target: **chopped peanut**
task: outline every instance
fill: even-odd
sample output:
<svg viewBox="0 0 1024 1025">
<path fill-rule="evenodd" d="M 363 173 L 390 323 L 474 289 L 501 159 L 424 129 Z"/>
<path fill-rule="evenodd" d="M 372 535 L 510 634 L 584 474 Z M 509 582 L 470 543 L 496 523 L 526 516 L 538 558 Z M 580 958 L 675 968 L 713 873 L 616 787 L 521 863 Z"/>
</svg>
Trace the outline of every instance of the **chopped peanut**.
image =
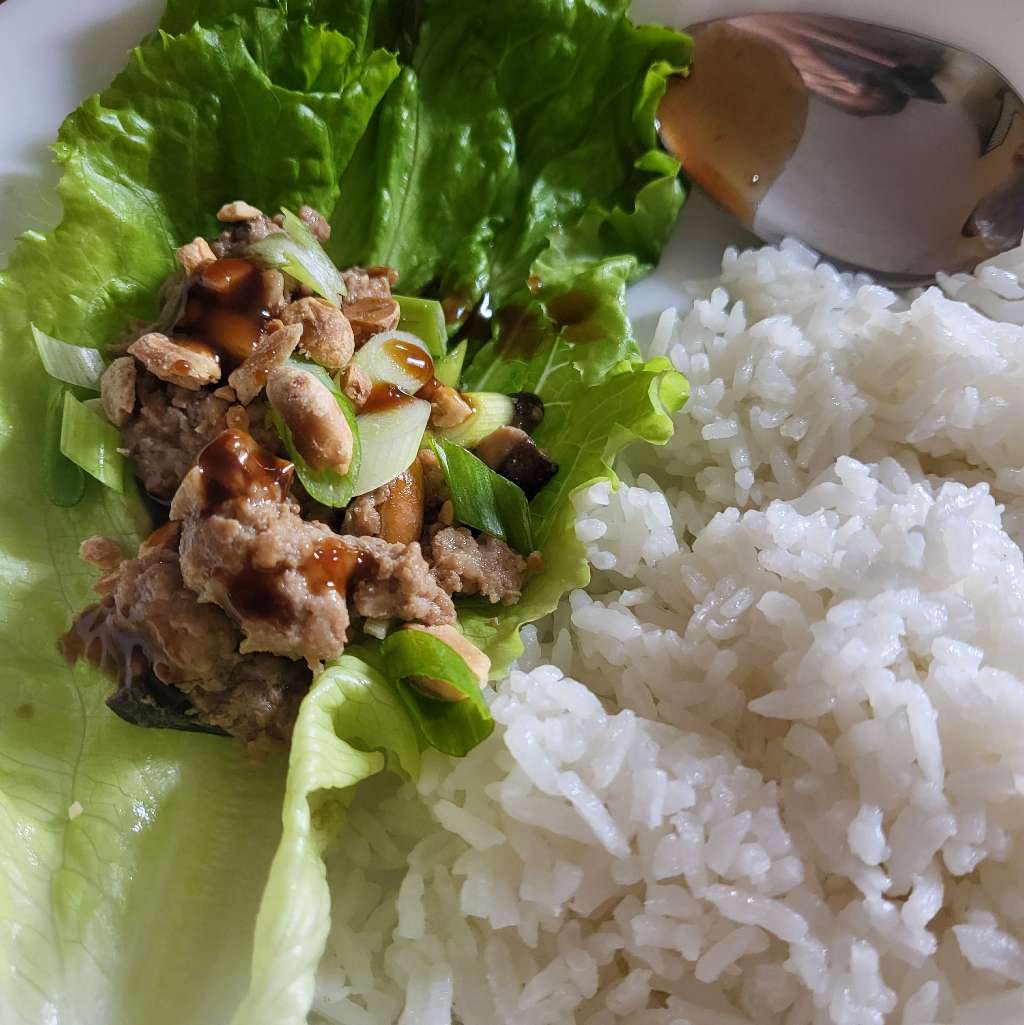
<svg viewBox="0 0 1024 1025">
<path fill-rule="evenodd" d="M 176 252 L 176 259 L 187 274 L 195 274 L 207 265 L 215 261 L 216 257 L 207 240 L 202 237 L 196 237 L 193 241 L 179 248 Z"/>
<path fill-rule="evenodd" d="M 142 363 L 147 370 L 159 379 L 192 391 L 197 391 L 207 384 L 215 383 L 220 379 L 221 371 L 219 360 L 212 351 L 201 347 L 186 347 L 159 333 L 151 332 L 138 339 L 128 347 L 128 352 Z"/>
<path fill-rule="evenodd" d="M 411 623 L 404 628 L 419 630 L 428 633 L 442 641 L 463 659 L 482 686 L 486 683 L 490 669 L 490 658 L 451 625 L 427 626 Z M 465 695 L 445 681 L 418 676 L 410 678 L 410 683 L 428 695 L 446 701 L 460 701 L 465 699 Z"/>
<path fill-rule="evenodd" d="M 298 325 L 282 326 L 261 337 L 246 360 L 229 375 L 228 382 L 235 392 L 240 403 L 247 405 L 256 397 L 263 388 L 271 371 L 285 363 L 297 347 L 301 334 L 301 329 Z"/>
<path fill-rule="evenodd" d="M 301 324 L 302 332 L 300 346 L 314 361 L 327 368 L 333 370 L 346 366 L 351 359 L 354 351 L 354 330 L 343 312 L 326 302 L 315 298 L 302 298 L 288 305 L 280 315 L 284 324 Z"/>
<path fill-rule="evenodd" d="M 373 385 L 372 379 L 364 371 L 350 363 L 340 375 L 340 388 L 358 410 L 369 398 Z"/>
<path fill-rule="evenodd" d="M 241 200 L 237 200 L 223 205 L 216 214 L 217 219 L 222 222 L 233 223 L 254 220 L 262 216 L 262 211 L 255 207 Z"/>
<path fill-rule="evenodd" d="M 104 372 L 101 379 L 101 401 L 108 419 L 117 427 L 123 426 L 129 419 L 134 409 L 136 401 L 136 372 L 135 361 L 129 356 L 123 356 L 114 360 Z"/>
<path fill-rule="evenodd" d="M 469 418 L 473 412 L 472 408 L 455 388 L 445 385 L 441 385 L 434 389 L 430 398 L 431 408 L 430 424 L 437 428 L 445 428 L 457 426 Z"/>
<path fill-rule="evenodd" d="M 354 441 L 351 429 L 335 398 L 323 383 L 311 374 L 296 367 L 279 367 L 272 371 L 267 381 L 266 390 L 269 401 L 288 426 L 297 450 L 314 470 L 330 469 L 342 474 L 346 473 L 351 465 Z"/>
<path fill-rule="evenodd" d="M 401 317 L 400 307 L 397 301 L 392 298 L 365 298 L 344 304 L 344 312 L 353 330 L 355 347 L 358 348 L 376 334 L 396 327 Z"/>
</svg>

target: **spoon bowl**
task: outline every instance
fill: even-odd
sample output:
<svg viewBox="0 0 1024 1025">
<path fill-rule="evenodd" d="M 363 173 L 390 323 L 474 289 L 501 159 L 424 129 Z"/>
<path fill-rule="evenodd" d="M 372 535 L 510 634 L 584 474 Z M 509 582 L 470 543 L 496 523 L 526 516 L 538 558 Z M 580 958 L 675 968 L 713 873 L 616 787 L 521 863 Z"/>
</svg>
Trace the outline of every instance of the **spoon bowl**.
<svg viewBox="0 0 1024 1025">
<path fill-rule="evenodd" d="M 892 285 L 909 285 L 932 280 L 939 271 L 961 271 L 1020 243 L 1024 222 L 1024 102 L 1000 73 L 973 53 L 917 35 L 842 17 L 779 13 L 718 19 L 693 26 L 694 56 L 690 74 L 672 79 L 658 109 L 659 134 L 665 147 L 680 159 L 684 174 L 757 235 L 771 244 L 795 235 L 844 269 L 863 270 Z"/>
</svg>

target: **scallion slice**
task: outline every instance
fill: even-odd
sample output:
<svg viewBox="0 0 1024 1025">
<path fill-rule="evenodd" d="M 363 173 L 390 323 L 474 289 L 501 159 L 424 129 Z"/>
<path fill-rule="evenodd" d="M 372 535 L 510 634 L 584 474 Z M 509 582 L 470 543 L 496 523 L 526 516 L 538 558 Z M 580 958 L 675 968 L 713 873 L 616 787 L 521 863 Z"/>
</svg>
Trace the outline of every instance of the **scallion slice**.
<svg viewBox="0 0 1024 1025">
<path fill-rule="evenodd" d="M 368 375 L 374 383 L 392 384 L 409 394 L 414 394 L 434 376 L 433 359 L 424 342 L 416 335 L 403 331 L 393 330 L 379 333 L 368 340 L 355 355 L 352 361 L 353 365 Z"/>
<path fill-rule="evenodd" d="M 474 673 L 460 656 L 439 638 L 420 630 L 403 629 L 391 633 L 381 644 L 386 673 L 398 689 L 400 697 L 429 743 L 442 752 L 457 757 L 462 757 L 490 735 L 494 727 L 493 719 Z M 444 681 L 464 696 L 466 700 L 448 701 L 429 696 L 405 681 L 414 676 L 423 676 Z"/>
<path fill-rule="evenodd" d="M 396 402 L 384 408 L 360 414 L 356 419 L 362 447 L 362 460 L 354 491 L 357 496 L 371 491 L 392 480 L 409 467 L 417 455 L 432 408 L 428 402 L 408 396 L 401 396 Z"/>
<path fill-rule="evenodd" d="M 464 339 L 450 352 L 441 359 L 435 360 L 434 375 L 440 383 L 457 389 L 461 377 L 468 346 L 468 340 Z"/>
<path fill-rule="evenodd" d="M 413 334 L 424 342 L 435 360 L 441 359 L 447 353 L 447 331 L 444 313 L 440 303 L 434 300 L 417 297 L 394 295 L 393 298 L 398 301 L 401 311 L 401 319 L 398 326 L 400 330 Z"/>
<path fill-rule="evenodd" d="M 75 398 L 70 392 L 65 392 L 63 399 L 63 410 L 60 437 L 60 451 L 68 459 L 106 486 L 120 493 L 124 492 L 125 472 L 125 460 L 118 450 L 120 439 L 118 430 L 100 415 Z"/>
<path fill-rule="evenodd" d="M 83 470 L 62 453 L 60 443 L 64 409 L 64 397 L 66 389 L 55 381 L 51 386 L 51 391 L 47 404 L 43 441 L 43 462 L 44 478 L 48 495 L 54 505 L 67 508 L 76 505 L 83 496 L 86 482 Z"/>
<path fill-rule="evenodd" d="M 250 254 L 269 266 L 276 267 L 307 286 L 335 306 L 339 306 L 340 300 L 346 293 L 344 281 L 339 271 L 305 223 L 289 210 L 282 208 L 284 232 L 273 232 L 249 247 Z"/>
<path fill-rule="evenodd" d="M 348 423 L 353 435 L 353 454 L 349 470 L 343 475 L 334 470 L 315 470 L 303 458 L 296 447 L 290 430 L 276 411 L 272 414 L 273 422 L 293 464 L 300 481 L 307 492 L 314 500 L 326 506 L 336 508 L 345 507 L 353 496 L 356 480 L 360 469 L 362 454 L 360 434 L 357 418 L 350 402 L 327 372 L 317 364 L 299 360 L 290 360 L 288 364 L 297 367 L 317 378 L 333 395 Z"/>
<path fill-rule="evenodd" d="M 533 551 L 531 518 L 529 504 L 522 489 L 498 474 L 470 452 L 442 437 L 434 437 L 432 445 L 447 481 L 456 520 L 505 541 L 524 556 Z"/>
<path fill-rule="evenodd" d="M 494 431 L 513 422 L 515 414 L 515 402 L 510 396 L 495 392 L 477 392 L 462 395 L 473 409 L 473 413 L 465 421 L 453 427 L 438 429 L 437 433 L 457 445 L 467 448 L 473 447 Z"/>
<path fill-rule="evenodd" d="M 98 350 L 74 345 L 61 341 L 46 334 L 32 324 L 31 331 L 38 354 L 45 369 L 50 376 L 67 384 L 96 391 L 100 391 L 100 379 L 105 369 L 105 364 Z"/>
</svg>

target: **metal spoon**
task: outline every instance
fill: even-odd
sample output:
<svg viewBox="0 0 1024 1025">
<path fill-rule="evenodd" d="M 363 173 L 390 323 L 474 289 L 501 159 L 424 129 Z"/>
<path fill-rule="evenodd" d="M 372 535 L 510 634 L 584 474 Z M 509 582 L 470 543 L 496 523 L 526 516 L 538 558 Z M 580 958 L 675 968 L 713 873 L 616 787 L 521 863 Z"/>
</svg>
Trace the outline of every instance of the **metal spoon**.
<svg viewBox="0 0 1024 1025">
<path fill-rule="evenodd" d="M 923 37 L 846 18 L 795 14 L 768 14 L 712 20 L 690 28 L 695 44 L 692 73 L 672 79 L 657 113 L 662 144 L 680 159 L 685 174 L 761 238 L 774 243 L 792 234 L 842 267 L 867 271 L 893 285 L 931 280 L 938 271 L 959 271 L 1019 244 L 1024 226 L 1024 103 L 1000 73 L 976 55 Z"/>
</svg>

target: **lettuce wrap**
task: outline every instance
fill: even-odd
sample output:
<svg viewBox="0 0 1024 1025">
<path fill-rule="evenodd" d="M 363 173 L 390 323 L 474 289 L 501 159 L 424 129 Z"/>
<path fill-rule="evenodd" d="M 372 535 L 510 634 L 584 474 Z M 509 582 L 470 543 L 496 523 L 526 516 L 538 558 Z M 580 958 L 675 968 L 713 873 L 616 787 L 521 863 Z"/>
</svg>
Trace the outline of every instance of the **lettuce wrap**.
<svg viewBox="0 0 1024 1025">
<path fill-rule="evenodd" d="M 550 612 L 568 589 L 588 583 L 587 565 L 573 531 L 572 492 L 589 481 L 611 479 L 614 454 L 631 441 L 665 442 L 686 383 L 662 362 L 642 363 L 625 314 L 625 287 L 654 264 L 683 199 L 675 162 L 656 147 L 654 113 L 667 77 L 688 65 L 689 41 L 665 28 L 631 26 L 622 0 L 493 0 L 486 4 L 352 0 L 171 0 L 159 31 L 142 43 L 110 87 L 68 116 L 55 143 L 63 221 L 51 233 L 24 235 L 0 277 L 0 608 L 4 640 L 0 660 L 0 1022 L 80 1025 L 305 1022 L 331 913 L 321 854 L 341 827 L 357 781 L 386 769 L 415 777 L 424 740 L 422 725 L 380 672 L 376 650 L 354 647 L 315 682 L 301 709 L 289 754 L 255 764 L 236 743 L 218 737 L 129 726 L 106 709 L 110 681 L 83 663 L 68 669 L 55 642 L 87 598 L 94 574 L 76 558 L 79 541 L 99 532 L 133 549 L 148 529 L 147 513 L 131 485 L 121 494 L 83 478 L 81 500 L 68 509 L 49 503 L 47 441 L 53 430 L 53 384 L 39 362 L 29 325 L 66 342 L 102 349 L 136 320 L 152 317 L 177 244 L 215 229 L 210 212 L 237 196 L 268 209 L 309 203 L 331 217 L 336 262 L 388 263 L 400 269 L 402 290 L 437 296 L 473 341 L 464 379 L 469 388 L 537 392 L 549 411 L 536 437 L 561 469 L 532 505 L 534 539 L 547 564 L 514 607 L 463 603 L 459 622 L 502 675 L 520 650 L 519 627 Z M 481 307 L 495 312 L 483 330 L 469 322 Z"/>
</svg>

